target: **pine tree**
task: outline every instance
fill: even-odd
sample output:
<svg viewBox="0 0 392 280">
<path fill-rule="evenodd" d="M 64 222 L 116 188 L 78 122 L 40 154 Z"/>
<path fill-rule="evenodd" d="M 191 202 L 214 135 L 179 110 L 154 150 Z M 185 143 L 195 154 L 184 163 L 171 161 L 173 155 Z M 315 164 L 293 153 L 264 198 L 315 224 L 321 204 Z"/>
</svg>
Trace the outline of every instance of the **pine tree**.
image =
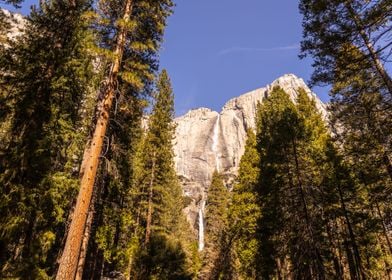
<svg viewBox="0 0 392 280">
<path fill-rule="evenodd" d="M 380 278 L 389 277 L 390 232 L 388 225 L 389 200 L 392 172 L 390 136 L 391 132 L 390 111 L 392 92 L 392 81 L 384 64 L 388 63 L 390 44 L 387 37 L 391 30 L 389 18 L 392 8 L 390 1 L 301 1 L 300 8 L 304 16 L 304 39 L 302 43 L 302 56 L 309 55 L 315 58 L 314 65 L 315 69 L 312 79 L 313 83 L 332 85 L 332 100 L 330 108 L 332 115 L 332 125 L 335 130 L 337 149 L 332 144 L 328 145 L 329 155 L 340 154 L 331 157 L 330 161 L 343 168 L 350 177 L 339 175 L 341 171 L 330 166 L 336 172 L 332 177 L 339 177 L 341 182 L 334 183 L 338 190 L 344 217 L 342 217 L 348 233 L 346 250 L 351 256 L 347 255 L 351 277 L 355 279 L 366 278 Z M 334 161 L 339 157 L 338 164 Z"/>
<path fill-rule="evenodd" d="M 256 147 L 256 134 L 250 129 L 247 134 L 247 140 L 244 154 L 241 158 L 238 175 L 237 182 L 234 186 L 232 193 L 232 200 L 230 204 L 228 222 L 229 225 L 224 248 L 223 253 L 231 255 L 227 256 L 230 267 L 226 273 L 232 278 L 245 279 L 255 279 L 257 274 L 258 268 L 256 261 L 256 255 L 258 251 L 259 241 L 256 234 L 257 230 L 257 222 L 260 217 L 259 199 L 255 188 L 258 178 L 260 172 L 259 167 L 259 156 Z"/>
<path fill-rule="evenodd" d="M 150 69 L 154 69 L 155 55 L 161 42 L 166 20 L 171 11 L 172 4 L 171 0 L 153 1 L 142 0 L 138 1 L 127 0 L 124 4 L 109 0 L 101 2 L 99 13 L 95 15 L 98 22 L 104 24 L 101 29 L 103 36 L 103 40 L 99 45 L 103 47 L 99 51 L 109 60 L 106 74 L 101 89 L 100 100 L 97 104 L 96 117 L 91 140 L 84 154 L 81 175 L 81 185 L 68 235 L 57 276 L 58 279 L 66 279 L 67 275 L 75 275 L 88 213 L 93 192 L 93 188 L 99 164 L 99 158 L 101 154 L 114 100 L 118 92 L 119 80 L 127 83 L 137 91 L 141 91 L 145 85 L 145 80 L 151 80 L 152 76 Z M 137 57 L 146 57 L 150 58 L 147 63 L 140 62 Z M 135 41 L 132 35 L 137 33 Z M 139 41 L 139 37 L 143 37 L 144 41 Z M 132 59 L 133 55 L 137 59 Z"/>
<path fill-rule="evenodd" d="M 68 279 L 73 278 L 76 273 L 87 217 L 88 212 L 93 191 L 93 187 L 99 163 L 99 157 L 102 151 L 103 142 L 106 132 L 111 108 L 115 93 L 115 89 L 119 72 L 125 45 L 127 32 L 126 25 L 129 21 L 132 6 L 131 0 L 127 0 L 123 8 L 122 15 L 123 25 L 120 25 L 117 34 L 116 43 L 113 52 L 114 58 L 109 71 L 105 82 L 105 86 L 102 92 L 103 98 L 97 113 L 97 120 L 93 134 L 91 144 L 84 156 L 83 163 L 85 167 L 82 171 L 81 182 L 79 193 L 68 234 L 56 279 Z"/>
<path fill-rule="evenodd" d="M 261 277 L 268 278 L 272 276 L 302 278 L 325 279 L 329 272 L 326 267 L 328 263 L 324 256 L 330 252 L 325 244 L 326 240 L 323 236 L 323 229 L 320 224 L 322 220 L 322 214 L 319 203 L 320 191 L 317 187 L 321 181 L 321 177 L 314 159 L 318 143 L 323 143 L 325 127 L 320 118 L 313 118 L 308 114 L 310 109 L 308 104 L 307 95 L 303 90 L 299 90 L 298 106 L 294 105 L 287 94 L 281 88 L 275 88 L 267 99 L 260 107 L 258 114 L 259 121 L 258 126 L 257 147 L 260 157 L 260 173 L 257 188 L 261 202 L 261 218 L 259 219 L 260 249 L 258 257 L 262 263 Z"/>
<path fill-rule="evenodd" d="M 316 108 L 314 100 L 310 99 L 306 92 L 301 88 L 298 93 L 297 102 L 297 108 L 300 117 L 305 126 L 306 133 L 308 137 L 307 149 L 307 153 L 311 158 L 313 168 L 306 172 L 312 174 L 315 186 L 319 186 L 313 192 L 314 205 L 318 206 L 319 216 L 319 221 L 316 225 L 320 234 L 327 237 L 324 241 L 322 248 L 322 254 L 326 264 L 326 272 L 331 276 L 339 278 L 344 277 L 344 266 L 339 259 L 341 256 L 339 250 L 344 251 L 337 247 L 340 241 L 333 238 L 339 235 L 339 226 L 336 219 L 345 219 L 345 227 L 349 233 L 342 238 L 349 241 L 345 249 L 348 256 L 353 255 L 353 258 L 348 257 L 348 265 L 352 271 L 357 271 L 355 277 L 360 277 L 362 268 L 361 264 L 362 260 L 358 250 L 359 246 L 357 238 L 354 232 L 354 224 L 350 216 L 355 211 L 355 207 L 349 208 L 352 204 L 344 199 L 346 195 L 356 196 L 357 187 L 337 155 L 324 121 Z M 343 173 L 346 177 L 341 176 Z"/>
<path fill-rule="evenodd" d="M 385 254 L 385 244 L 381 223 L 376 227 L 377 221 L 374 215 L 375 209 L 369 201 L 369 191 L 356 177 L 335 146 L 322 118 L 317 111 L 315 103 L 304 90 L 299 89 L 295 106 L 289 99 L 286 93 L 276 87 L 260 107 L 259 114 L 257 146 L 260 157 L 260 173 L 257 188 L 261 205 L 261 215 L 258 228 L 260 250 L 257 256 L 262 265 L 261 278 L 284 277 L 323 279 L 335 278 L 343 279 L 349 275 L 353 279 L 381 278 L 388 277 L 389 264 Z"/>
<path fill-rule="evenodd" d="M 333 140 L 330 135 L 321 124 L 322 122 L 320 115 L 316 111 L 316 107 L 307 100 L 306 95 L 300 93 L 298 100 L 299 113 L 303 116 L 311 134 L 323 136 L 310 139 L 321 139 L 313 145 L 313 156 L 316 161 L 322 180 L 320 184 L 318 203 L 323 209 L 323 219 L 320 225 L 328 237 L 328 241 L 325 245 L 330 247 L 330 251 L 324 254 L 334 268 L 333 273 L 338 277 L 343 277 L 345 270 L 350 272 L 351 277 L 355 279 L 368 278 L 381 278 L 388 277 L 388 264 L 381 240 L 382 232 L 381 227 L 382 223 L 377 224 L 377 220 L 374 214 L 374 208 L 369 200 L 370 194 L 369 189 L 359 182 L 354 169 L 339 155 L 339 151 L 332 142 Z M 342 258 L 342 252 L 346 253 L 346 263 L 338 260 Z M 342 239 L 345 248 L 339 248 L 339 244 L 342 244 Z"/>
<path fill-rule="evenodd" d="M 209 185 L 206 204 L 205 223 L 205 247 L 203 251 L 203 266 L 198 276 L 201 279 L 220 279 L 222 272 L 222 266 L 221 257 L 224 258 L 222 254 L 224 245 L 224 234 L 227 229 L 228 215 L 229 192 L 224 184 L 222 175 L 215 171 L 213 172 L 210 187 Z"/>
<path fill-rule="evenodd" d="M 90 229 L 86 229 L 90 243 L 85 249 L 85 268 L 81 267 L 79 273 L 81 278 L 86 279 L 97 277 L 108 276 L 115 274 L 127 275 L 130 260 L 134 249 L 135 237 L 133 233 L 135 222 L 131 210 L 133 206 L 131 191 L 131 182 L 134 171 L 134 160 L 137 146 L 141 136 L 142 130 L 140 125 L 145 101 L 139 98 L 138 94 L 133 93 L 129 90 L 124 89 L 121 91 L 127 93 L 124 97 L 117 101 L 118 111 L 112 110 L 112 120 L 108 129 L 105 152 L 96 184 L 96 191 L 94 195 L 94 214 L 91 221 Z"/>
<path fill-rule="evenodd" d="M 133 6 L 129 32 L 132 39 L 125 47 L 123 57 L 122 67 L 125 69 L 119 77 L 114 106 L 111 111 L 111 118 L 105 138 L 104 156 L 99 168 L 95 186 L 95 191 L 89 215 L 94 216 L 85 232 L 84 244 L 90 239 L 88 249 L 83 251 L 86 256 L 86 270 L 82 277 L 87 278 L 99 277 L 113 273 L 129 274 L 130 264 L 137 243 L 138 235 L 134 232 L 137 221 L 134 220 L 133 211 L 137 204 L 132 198 L 132 183 L 136 167 L 136 154 L 142 133 L 141 120 L 143 110 L 147 104 L 147 98 L 151 95 L 152 79 L 157 68 L 157 53 L 159 41 L 162 36 L 163 29 L 159 22 L 165 18 L 159 18 L 151 24 L 151 18 L 157 9 L 156 5 L 149 9 L 145 1 L 134 1 Z M 112 31 L 114 27 L 110 17 L 123 7 L 113 4 L 109 9 L 102 9 L 98 17 L 98 22 L 109 22 L 110 24 L 103 26 L 101 31 L 103 47 L 109 48 L 112 41 Z M 110 65 L 110 55 L 103 49 L 97 49 L 103 61 Z M 160 11 L 161 16 L 165 15 L 165 11 Z M 78 269 L 80 275 L 82 269 Z"/>
<path fill-rule="evenodd" d="M 362 155 L 366 155 L 372 159 L 377 164 L 373 165 L 375 169 L 379 168 L 380 176 L 385 178 L 384 172 L 392 181 L 392 165 L 389 156 L 391 152 L 391 147 L 388 138 L 392 130 L 390 109 L 391 103 L 390 99 L 383 95 L 378 91 L 380 82 L 372 73 L 370 63 L 366 61 L 363 53 L 353 46 L 347 45 L 344 51 L 346 55 L 344 59 L 338 62 L 337 66 L 339 71 L 339 74 L 347 78 L 343 81 L 342 77 L 335 83 L 332 92 L 332 100 L 330 108 L 333 116 L 332 121 L 335 127 L 340 126 L 338 133 L 339 133 L 341 140 L 347 143 L 351 142 L 351 147 L 346 145 L 346 151 L 356 157 Z M 361 66 L 351 62 L 359 59 L 364 61 Z M 367 68 L 363 68 L 367 63 Z M 348 65 L 349 70 L 345 69 Z"/>
<path fill-rule="evenodd" d="M 174 134 L 175 126 L 173 122 L 174 112 L 174 100 L 169 78 L 167 73 L 164 69 L 158 78 L 155 101 L 152 113 L 148 121 L 148 130 L 144 139 L 143 152 L 144 156 L 142 161 L 143 167 L 143 172 L 146 172 L 146 176 L 142 176 L 146 186 L 145 192 L 147 205 L 145 213 L 145 232 L 143 240 L 147 244 L 154 230 L 162 231 L 168 234 L 176 229 L 176 225 L 180 214 L 176 205 L 175 201 L 181 202 L 182 193 L 179 184 L 174 168 L 172 141 Z"/>
<path fill-rule="evenodd" d="M 4 135 L 0 153 L 0 179 L 2 187 L 0 229 L 1 277 L 44 278 L 54 273 L 56 262 L 66 226 L 66 222 L 77 186 L 78 176 L 77 171 L 85 134 L 81 113 L 85 108 L 83 101 L 94 86 L 92 56 L 89 47 L 93 37 L 82 17 L 90 8 L 90 1 L 65 2 L 61 1 L 42 2 L 40 8 L 34 10 L 27 20 L 25 32 L 20 40 L 14 41 L 4 50 L 0 64 L 1 84 L 7 87 L 7 99 L 10 105 L 1 117 L 10 119 L 10 125 Z"/>
<path fill-rule="evenodd" d="M 180 239 L 182 227 L 186 224 L 182 211 L 184 205 L 182 191 L 174 167 L 174 156 L 172 142 L 175 130 L 174 117 L 174 99 L 169 77 L 164 69 L 159 76 L 156 87 L 155 100 L 151 114 L 148 120 L 148 127 L 139 149 L 135 168 L 134 186 L 135 218 L 137 229 L 140 233 L 139 240 L 139 249 L 134 258 L 131 274 L 133 278 L 144 279 L 150 279 L 154 277 L 161 279 L 189 279 L 187 256 L 184 250 L 184 242 Z"/>
<path fill-rule="evenodd" d="M 385 214 L 390 210 L 390 193 L 392 168 L 389 157 L 391 147 L 388 139 L 391 129 L 391 117 L 389 113 L 389 101 L 378 90 L 380 81 L 372 74 L 369 65 L 364 69 L 351 61 L 363 59 L 363 54 L 355 47 L 348 45 L 345 50 L 346 56 L 344 60 L 338 62 L 338 66 L 342 65 L 346 68 L 349 64 L 349 70 L 339 67 L 340 75 L 346 75 L 346 81 L 335 83 L 332 92 L 332 100 L 330 108 L 332 115 L 332 125 L 339 128 L 336 131 L 336 142 L 343 147 L 342 152 L 345 161 L 357 180 L 362 186 L 365 197 L 362 208 L 373 221 L 378 220 L 376 224 L 367 227 L 366 232 L 373 232 L 373 236 L 378 235 L 376 239 L 385 240 L 381 244 L 384 256 L 391 255 L 390 238 Z M 386 260 L 385 265 L 390 266 Z M 366 255 L 371 251 L 367 250 Z M 383 265 L 378 264 L 381 268 Z"/>
<path fill-rule="evenodd" d="M 345 53 L 342 50 L 346 44 L 350 44 L 361 50 L 369 60 L 371 67 L 369 70 L 381 81 L 380 85 L 380 89 L 392 98 L 392 81 L 390 76 L 382 63 L 387 62 L 390 54 L 390 43 L 388 39 L 388 35 L 391 31 L 391 27 L 389 23 L 392 6 L 391 2 L 387 0 L 375 1 L 349 0 L 330 1 L 326 0 L 302 0 L 300 3 L 300 10 L 303 15 L 304 38 L 301 46 L 302 56 L 311 55 L 315 60 L 313 64 L 315 68 L 312 78 L 313 83 L 324 83 L 331 84 L 335 82 L 337 78 L 336 67 L 336 62 L 344 57 Z M 362 64 L 363 58 L 355 61 L 356 64 L 363 69 L 369 65 L 367 63 Z M 347 66 L 352 65 L 353 61 Z"/>
</svg>

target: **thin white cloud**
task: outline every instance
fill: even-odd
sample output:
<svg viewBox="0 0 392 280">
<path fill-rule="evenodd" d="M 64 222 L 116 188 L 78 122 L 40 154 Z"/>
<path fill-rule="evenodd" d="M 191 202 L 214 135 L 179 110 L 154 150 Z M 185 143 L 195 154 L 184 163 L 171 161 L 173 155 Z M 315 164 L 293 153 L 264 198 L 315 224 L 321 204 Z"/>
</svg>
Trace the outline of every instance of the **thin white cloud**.
<svg viewBox="0 0 392 280">
<path fill-rule="evenodd" d="M 278 51 L 298 50 L 301 47 L 298 43 L 292 45 L 284 46 L 269 48 L 263 48 L 243 47 L 233 47 L 221 50 L 218 54 L 220 56 L 227 55 L 233 53 L 244 53 L 259 52 Z"/>
</svg>

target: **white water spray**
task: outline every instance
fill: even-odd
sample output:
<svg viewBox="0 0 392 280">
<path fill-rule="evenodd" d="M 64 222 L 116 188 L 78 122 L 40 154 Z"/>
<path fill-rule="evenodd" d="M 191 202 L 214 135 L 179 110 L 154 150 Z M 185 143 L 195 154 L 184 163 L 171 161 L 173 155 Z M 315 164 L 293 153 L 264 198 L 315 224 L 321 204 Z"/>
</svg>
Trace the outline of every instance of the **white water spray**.
<svg viewBox="0 0 392 280">
<path fill-rule="evenodd" d="M 220 164 L 218 150 L 219 132 L 220 132 L 219 129 L 220 115 L 218 115 L 215 125 L 214 124 L 213 136 L 212 140 L 213 140 L 212 146 L 212 150 L 215 156 L 216 169 L 219 173 L 220 171 Z"/>
<path fill-rule="evenodd" d="M 203 250 L 205 245 L 204 238 L 204 218 L 205 206 L 205 202 L 203 199 L 200 204 L 199 212 L 198 216 L 199 220 L 199 251 L 201 251 Z"/>
</svg>

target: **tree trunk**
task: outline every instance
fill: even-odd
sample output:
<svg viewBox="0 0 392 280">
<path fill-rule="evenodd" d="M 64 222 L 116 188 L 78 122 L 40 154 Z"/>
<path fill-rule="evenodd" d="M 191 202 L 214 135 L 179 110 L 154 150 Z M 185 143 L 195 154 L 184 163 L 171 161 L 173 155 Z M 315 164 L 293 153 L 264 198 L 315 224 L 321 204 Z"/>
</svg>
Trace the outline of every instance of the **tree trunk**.
<svg viewBox="0 0 392 280">
<path fill-rule="evenodd" d="M 91 231 L 92 224 L 94 215 L 94 202 L 92 202 L 91 205 L 91 210 L 89 211 L 87 220 L 81 248 L 76 276 L 75 275 L 75 280 L 82 280 L 83 278 L 83 270 L 86 259 L 86 258 L 88 247 Z"/>
<path fill-rule="evenodd" d="M 388 232 L 387 228 L 385 224 L 384 219 L 379 206 L 378 202 L 376 201 L 375 203 L 378 215 L 382 224 L 382 226 L 384 234 L 389 250 L 389 252 L 391 255 L 392 257 L 392 247 Z"/>
<path fill-rule="evenodd" d="M 356 240 L 355 236 L 348 214 L 347 209 L 345 204 L 341 187 L 338 183 L 337 186 L 341 205 L 344 217 L 346 223 L 350 238 L 352 247 L 354 252 L 354 257 L 356 265 L 357 274 L 358 274 L 356 279 L 366 279 L 363 270 L 361 258 Z M 349 253 L 351 252 L 346 252 Z"/>
<path fill-rule="evenodd" d="M 152 162 L 151 175 L 151 179 L 149 188 L 148 207 L 146 226 L 145 243 L 145 245 L 149 243 L 151 234 L 152 214 L 152 206 L 153 190 L 153 186 L 155 178 L 154 179 L 155 173 L 155 161 L 156 161 L 155 157 L 156 155 L 154 151 Z"/>
<path fill-rule="evenodd" d="M 389 157 L 387 153 L 385 152 L 384 151 L 383 157 L 383 161 L 386 169 L 388 173 L 391 180 L 392 180 L 392 165 Z"/>
<path fill-rule="evenodd" d="M 391 270 L 390 265 L 386 259 L 384 259 L 385 270 L 385 275 L 388 280 L 391 280 Z M 381 249 L 384 254 L 388 254 L 388 253 L 385 247 L 381 237 L 377 234 L 377 238 L 380 245 L 381 245 Z"/>
<path fill-rule="evenodd" d="M 117 35 L 116 46 L 114 52 L 114 57 L 103 91 L 104 96 L 102 101 L 101 106 L 98 110 L 99 114 L 91 142 L 88 152 L 83 160 L 86 163 L 84 172 L 82 176 L 80 188 L 72 220 L 58 271 L 56 277 L 57 280 L 73 280 L 76 274 L 78 263 L 88 212 L 90 206 L 94 183 L 99 163 L 99 158 L 102 150 L 103 142 L 109 120 L 109 116 L 114 96 L 117 83 L 117 77 L 119 72 L 126 41 L 127 30 L 124 24 L 119 27 Z M 127 23 L 130 19 L 132 8 L 132 0 L 126 0 L 124 9 L 123 19 Z"/>
<path fill-rule="evenodd" d="M 295 139 L 292 139 L 292 144 L 295 163 L 297 181 L 302 203 L 305 216 L 305 220 L 307 227 L 308 232 L 311 240 L 311 244 L 312 248 L 311 249 L 314 259 L 313 259 L 317 275 L 314 276 L 318 279 L 325 279 L 325 269 L 323 263 L 322 257 L 318 247 L 315 245 L 315 241 L 313 229 L 313 226 L 311 222 L 307 203 L 301 177 L 301 173 L 299 165 L 297 146 Z M 310 267 L 312 271 L 312 266 L 310 266 Z"/>
<path fill-rule="evenodd" d="M 389 76 L 382 63 L 368 36 L 358 15 L 355 11 L 351 5 L 350 1 L 346 1 L 345 4 L 346 7 L 355 24 L 356 27 L 365 45 L 369 52 L 369 54 L 374 65 L 374 66 L 381 77 L 391 96 L 392 96 L 392 81 L 390 76 Z"/>
</svg>

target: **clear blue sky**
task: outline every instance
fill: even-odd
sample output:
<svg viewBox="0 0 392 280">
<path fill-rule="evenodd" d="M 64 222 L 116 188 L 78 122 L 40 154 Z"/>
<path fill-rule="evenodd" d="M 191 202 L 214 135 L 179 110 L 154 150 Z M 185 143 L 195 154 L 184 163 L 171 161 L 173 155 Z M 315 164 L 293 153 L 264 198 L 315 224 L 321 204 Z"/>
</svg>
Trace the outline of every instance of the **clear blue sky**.
<svg viewBox="0 0 392 280">
<path fill-rule="evenodd" d="M 173 16 L 169 19 L 161 56 L 161 67 L 167 69 L 171 77 L 176 97 L 176 115 L 181 115 L 191 108 L 206 107 L 219 111 L 226 101 L 245 92 L 264 86 L 283 74 L 291 73 L 308 80 L 312 72 L 310 59 L 300 60 L 298 56 L 302 31 L 301 24 L 301 16 L 298 11 L 298 1 L 288 0 L 248 0 L 244 1 L 234 0 L 176 0 L 176 7 Z M 327 88 L 315 88 L 314 90 L 323 101 L 328 101 Z M 20 12 L 24 14 L 28 13 L 28 7 L 38 0 L 28 0 Z"/>
<path fill-rule="evenodd" d="M 308 81 L 312 72 L 310 58 L 305 61 L 298 58 L 299 46 L 302 34 L 301 19 L 298 9 L 298 1 L 288 0 L 248 0 L 244 1 L 234 0 L 176 0 L 177 5 L 174 13 L 169 22 L 161 55 L 161 66 L 167 68 L 172 79 L 176 95 L 176 108 L 179 115 L 191 108 L 205 106 L 219 111 L 226 101 L 231 98 L 251 90 L 264 86 L 283 74 L 293 73 Z M 315 92 L 321 97 L 323 101 L 328 101 L 327 88 L 314 88 Z"/>
</svg>

